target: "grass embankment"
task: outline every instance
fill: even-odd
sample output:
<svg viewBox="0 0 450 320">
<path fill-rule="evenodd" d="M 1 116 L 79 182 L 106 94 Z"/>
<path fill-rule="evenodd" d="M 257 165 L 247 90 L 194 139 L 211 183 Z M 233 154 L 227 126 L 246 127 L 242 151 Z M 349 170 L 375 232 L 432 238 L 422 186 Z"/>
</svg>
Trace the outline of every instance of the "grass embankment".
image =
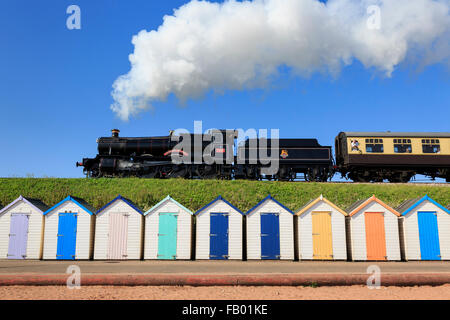
<svg viewBox="0 0 450 320">
<path fill-rule="evenodd" d="M 160 180 L 130 178 L 122 179 L 83 179 L 29 178 L 0 178 L 0 204 L 4 206 L 14 200 L 20 195 L 27 197 L 39 199 L 51 206 L 60 201 L 68 195 L 81 197 L 96 208 L 100 208 L 119 194 L 132 200 L 141 208 L 146 210 L 161 200 L 169 194 L 175 199 L 187 207 L 194 211 L 200 208 L 215 198 L 220 195 L 245 212 L 270 193 L 275 198 L 292 210 L 296 210 L 308 201 L 317 197 L 322 194 L 330 200 L 344 209 L 357 200 L 366 198 L 374 194 L 389 205 L 395 207 L 405 200 L 428 194 L 433 199 L 446 206 L 450 203 L 450 186 L 446 185 L 394 184 L 342 184 L 320 183 L 305 183 L 242 181 L 224 181 L 208 180 L 204 181 L 176 179 Z"/>
</svg>

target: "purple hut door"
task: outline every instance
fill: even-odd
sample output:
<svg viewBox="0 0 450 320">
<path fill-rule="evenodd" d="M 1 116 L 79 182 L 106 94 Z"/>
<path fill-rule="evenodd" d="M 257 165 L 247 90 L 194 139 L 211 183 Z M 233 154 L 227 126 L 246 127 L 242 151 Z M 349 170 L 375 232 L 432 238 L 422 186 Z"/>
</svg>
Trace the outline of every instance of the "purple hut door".
<svg viewBox="0 0 450 320">
<path fill-rule="evenodd" d="M 26 259 L 26 253 L 28 233 L 28 215 L 24 214 L 11 214 L 10 227 L 9 241 L 8 258 L 11 259 Z"/>
</svg>

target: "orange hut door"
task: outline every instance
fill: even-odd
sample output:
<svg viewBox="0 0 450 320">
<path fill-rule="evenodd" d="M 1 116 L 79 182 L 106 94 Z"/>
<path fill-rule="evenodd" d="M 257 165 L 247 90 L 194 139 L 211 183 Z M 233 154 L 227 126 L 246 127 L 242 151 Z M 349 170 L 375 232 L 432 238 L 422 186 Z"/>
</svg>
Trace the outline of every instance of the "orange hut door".
<svg viewBox="0 0 450 320">
<path fill-rule="evenodd" d="M 386 260 L 386 243 L 385 236 L 384 217 L 383 213 L 379 212 L 365 212 L 365 220 L 366 242 L 367 260 Z"/>
</svg>

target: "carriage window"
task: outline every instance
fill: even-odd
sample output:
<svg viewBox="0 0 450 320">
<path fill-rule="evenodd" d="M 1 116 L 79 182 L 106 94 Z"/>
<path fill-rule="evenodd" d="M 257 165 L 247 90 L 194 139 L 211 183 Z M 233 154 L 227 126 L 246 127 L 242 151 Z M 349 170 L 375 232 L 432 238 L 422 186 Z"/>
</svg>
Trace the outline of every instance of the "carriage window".
<svg viewBox="0 0 450 320">
<path fill-rule="evenodd" d="M 366 139 L 366 152 L 369 153 L 382 153 L 384 152 L 383 143 L 383 139 Z"/>
<path fill-rule="evenodd" d="M 422 145 L 423 153 L 431 154 L 432 153 L 440 153 L 440 144 L 439 139 L 423 139 L 422 141 Z"/>
<path fill-rule="evenodd" d="M 397 153 L 412 153 L 412 149 L 411 140 L 409 139 L 395 139 L 393 140 L 394 144 L 394 152 Z"/>
</svg>

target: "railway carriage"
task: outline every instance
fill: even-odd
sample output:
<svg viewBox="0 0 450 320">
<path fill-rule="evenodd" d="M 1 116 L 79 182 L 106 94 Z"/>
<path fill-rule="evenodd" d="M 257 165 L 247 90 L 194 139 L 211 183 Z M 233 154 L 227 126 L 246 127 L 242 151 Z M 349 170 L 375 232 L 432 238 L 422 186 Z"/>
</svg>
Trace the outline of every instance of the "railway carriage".
<svg viewBox="0 0 450 320">
<path fill-rule="evenodd" d="M 416 174 L 426 175 L 433 179 L 437 177 L 446 179 L 450 183 L 450 133 L 428 133 L 374 132 L 342 132 L 335 138 L 335 147 L 337 171 L 356 182 L 382 182 L 385 178 L 390 182 L 407 182 Z"/>
</svg>

